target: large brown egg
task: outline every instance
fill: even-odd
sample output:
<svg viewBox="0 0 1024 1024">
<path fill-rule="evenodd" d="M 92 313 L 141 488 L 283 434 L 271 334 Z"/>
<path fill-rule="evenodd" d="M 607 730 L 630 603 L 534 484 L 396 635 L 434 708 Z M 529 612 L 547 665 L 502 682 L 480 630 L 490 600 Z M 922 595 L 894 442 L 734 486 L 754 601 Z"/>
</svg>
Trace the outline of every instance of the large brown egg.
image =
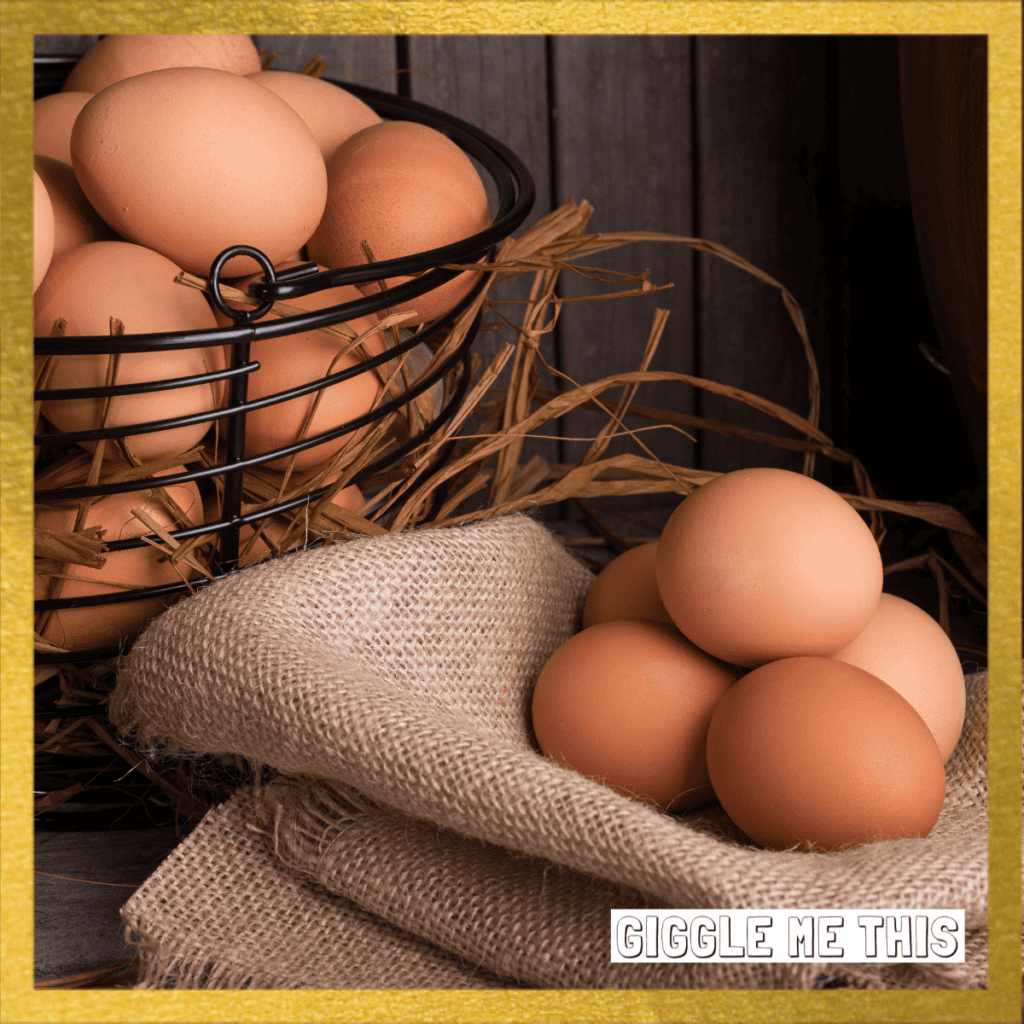
<svg viewBox="0 0 1024 1024">
<path fill-rule="evenodd" d="M 55 259 L 35 296 L 35 335 L 49 336 L 56 320 L 65 320 L 67 336 L 110 335 L 110 318 L 122 321 L 126 335 L 216 329 L 216 320 L 202 293 L 174 282 L 181 270 L 163 256 L 142 247 L 121 241 L 102 241 L 79 245 Z M 221 405 L 224 387 L 205 384 L 163 391 L 114 397 L 107 410 L 106 427 L 115 427 L 211 411 Z M 128 384 L 184 377 L 226 368 L 222 345 L 205 348 L 124 353 L 117 359 L 115 384 Z M 130 435 L 122 440 L 141 462 L 179 455 L 201 441 L 210 423 L 198 424 Z M 112 357 L 105 354 L 52 355 L 45 384 L 51 388 L 104 386 Z M 93 430 L 101 426 L 105 399 L 83 398 L 42 402 L 41 412 L 59 431 Z M 116 446 L 107 441 L 104 457 L 115 457 Z M 95 441 L 83 446 L 95 450 Z"/>
<path fill-rule="evenodd" d="M 635 619 L 645 619 L 672 623 L 671 618 L 665 608 L 658 591 L 655 570 L 655 560 L 658 544 L 654 541 L 631 548 L 611 560 L 600 572 L 589 590 L 583 610 L 582 621 L 583 628 L 607 621 Z"/>
<path fill-rule="evenodd" d="M 337 427 L 370 411 L 383 389 L 375 371 L 369 370 L 311 394 L 249 412 L 246 419 L 245 456 L 261 455 Z M 365 357 L 352 351 L 342 355 L 350 341 L 321 331 L 312 331 L 257 341 L 250 345 L 250 358 L 260 363 L 260 368 L 249 376 L 247 399 L 256 401 L 358 365 Z M 366 432 L 366 427 L 307 449 L 291 457 L 283 457 L 264 464 L 270 469 L 283 469 L 291 462 L 295 471 L 316 468 Z M 353 286 L 347 285 L 300 296 L 290 304 L 310 311 L 348 303 L 363 297 Z M 387 343 L 380 333 L 371 334 L 364 343 L 370 355 L 382 354 Z M 358 335 L 372 328 L 377 321 L 373 316 L 354 319 L 348 324 Z M 245 291 L 262 273 L 240 282 L 238 288 Z M 274 269 L 281 270 L 296 265 L 296 261 L 286 261 Z M 227 317 L 218 313 L 218 321 L 226 325 Z M 279 319 L 272 312 L 264 320 Z M 233 299 L 228 305 L 243 306 Z"/>
<path fill-rule="evenodd" d="M 49 157 L 71 166 L 70 137 L 74 122 L 82 108 L 93 94 L 89 92 L 59 92 L 36 100 L 34 104 L 34 133 L 33 154 Z"/>
<path fill-rule="evenodd" d="M 99 216 L 89 203 L 81 189 L 70 165 L 46 156 L 35 155 L 33 167 L 45 185 L 53 206 L 54 224 L 54 258 L 76 246 L 95 241 L 116 239 L 116 234 Z"/>
<path fill-rule="evenodd" d="M 690 809 L 713 799 L 706 767 L 705 739 L 712 712 L 735 678 L 703 655 L 665 624 L 646 621 L 616 621 L 597 624 L 573 636 L 552 655 L 539 675 L 531 702 L 532 725 L 541 751 L 554 760 L 621 793 L 668 810 Z"/>
<path fill-rule="evenodd" d="M 730 688 L 715 708 L 707 735 L 707 765 L 715 793 L 732 821 L 753 840 L 770 849 L 799 848 L 829 851 L 876 841 L 927 836 L 941 812 L 946 787 L 942 759 L 928 726 L 902 696 L 871 673 L 831 658 L 800 657 L 779 660 L 752 670 Z"/>
<path fill-rule="evenodd" d="M 322 219 L 308 245 L 310 258 L 333 269 L 368 263 L 361 242 L 368 242 L 375 262 L 400 258 L 454 243 L 483 230 L 490 221 L 485 186 L 465 153 L 441 132 L 419 123 L 392 121 L 362 129 L 339 146 L 328 162 L 328 198 Z M 394 309 L 418 313 L 403 324 L 407 326 L 436 318 L 446 312 L 470 291 L 478 276 L 468 270 L 439 287 Z M 358 285 L 367 295 L 380 290 L 377 282 Z M 401 284 L 408 277 L 389 278 L 388 285 Z"/>
<path fill-rule="evenodd" d="M 231 245 L 249 245 L 261 250 L 274 265 L 301 249 L 321 219 L 327 194 L 326 171 L 319 147 L 300 116 L 280 97 L 245 77 L 219 70 L 191 67 L 151 71 L 114 84 L 99 92 L 84 106 L 75 123 L 71 140 L 72 163 L 83 190 L 99 214 L 121 235 L 162 254 L 187 271 L 206 276 L 215 257 Z M 225 278 L 255 272 L 259 265 L 249 257 L 238 256 L 223 267 Z"/>
<path fill-rule="evenodd" d="M 37 291 L 51 263 L 55 241 L 55 220 L 53 206 L 47 189 L 38 172 L 34 171 L 33 217 L 34 261 L 33 271 L 34 275 L 33 289 Z"/>
<path fill-rule="evenodd" d="M 260 57 L 252 38 L 247 35 L 213 34 L 111 34 L 103 37 L 83 55 L 72 70 L 63 87 L 64 92 L 74 91 L 97 92 L 111 84 L 146 72 L 164 68 L 197 67 L 216 69 L 244 76 L 260 70 Z"/>
<path fill-rule="evenodd" d="M 266 70 L 247 76 L 253 81 L 273 91 L 295 109 L 309 128 L 317 142 L 326 161 L 342 142 L 361 129 L 382 121 L 371 107 L 339 85 L 310 75 L 286 71 Z"/>
<path fill-rule="evenodd" d="M 41 613 L 40 633 L 47 642 L 70 651 L 112 646 L 133 636 L 180 595 L 171 595 L 86 607 L 64 609 Z M 153 534 L 150 528 L 131 512 L 136 506 L 162 527 L 170 531 L 202 522 L 202 504 L 196 484 L 190 482 L 165 488 L 163 493 L 183 512 L 187 522 L 182 524 L 157 491 L 147 489 L 95 498 L 80 529 L 98 526 L 103 530 L 105 543 Z M 141 547 L 104 553 L 105 564 L 100 568 L 71 564 L 63 570 L 71 579 L 65 579 L 57 597 L 66 598 L 125 593 L 125 589 L 159 586 L 195 577 L 195 570 L 182 563 L 179 571 L 157 550 L 148 544 Z M 35 526 L 57 532 L 71 532 L 75 527 L 78 503 L 66 503 L 62 506 L 36 506 Z M 37 571 L 35 582 L 35 599 L 48 597 L 48 576 Z M 186 471 L 180 466 L 157 475 L 177 474 Z"/>
<path fill-rule="evenodd" d="M 882 589 L 882 561 L 872 534 L 861 516 L 836 492 L 803 474 L 772 468 L 754 468 L 727 473 L 703 485 L 684 499 L 670 517 L 660 537 L 656 569 L 659 591 L 666 608 L 678 628 L 701 649 L 728 662 L 749 667 L 776 659 L 803 655 L 832 656 L 862 632 L 877 607 Z"/>
<path fill-rule="evenodd" d="M 933 734 L 944 763 L 950 758 L 962 731 L 966 704 L 965 680 L 959 657 L 954 646 L 938 622 L 922 609 L 898 596 L 883 593 L 876 612 L 860 635 L 836 655 L 836 659 L 869 671 L 897 690 L 919 713 Z"/>
</svg>

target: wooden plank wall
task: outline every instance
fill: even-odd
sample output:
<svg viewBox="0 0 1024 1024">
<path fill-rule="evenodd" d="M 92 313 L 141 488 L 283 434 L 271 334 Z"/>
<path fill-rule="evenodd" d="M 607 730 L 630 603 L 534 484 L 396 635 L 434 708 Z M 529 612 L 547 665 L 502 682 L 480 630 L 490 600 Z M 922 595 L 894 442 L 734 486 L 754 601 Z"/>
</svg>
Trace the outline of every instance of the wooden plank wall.
<svg viewBox="0 0 1024 1024">
<path fill-rule="evenodd" d="M 701 237 L 725 245 L 786 286 L 803 307 L 821 378 L 821 426 L 842 447 L 853 446 L 886 497 L 957 502 L 983 527 L 983 492 L 946 377 L 931 367 L 918 348 L 937 345 L 917 259 L 900 131 L 896 38 L 617 36 L 258 36 L 256 45 L 275 54 L 274 68 L 299 71 L 315 55 L 328 62 L 327 77 L 400 92 L 469 119 L 516 150 L 532 172 L 538 190 L 533 220 L 570 197 L 594 204 L 590 230 L 668 232 Z M 567 305 L 556 331 L 542 340 L 543 358 L 573 380 L 589 380 L 638 366 L 656 307 L 669 309 L 668 325 L 652 368 L 675 370 L 743 388 L 799 413 L 808 413 L 808 370 L 801 343 L 776 290 L 722 261 L 676 244 L 644 243 L 598 257 L 601 265 L 629 272 L 648 270 L 652 282 L 674 287 L 645 297 Z M 709 434 L 660 431 L 641 435 L 659 458 L 718 471 L 760 463 L 800 469 L 800 454 Z M 675 384 L 641 388 L 637 402 L 795 437 L 768 416 L 729 399 Z M 569 438 L 592 435 L 601 423 L 593 414 L 578 414 L 561 423 L 562 440 L 536 440 L 530 449 L 553 461 L 575 461 L 585 448 Z M 676 500 L 641 498 L 619 502 L 629 512 L 661 519 Z M 38 52 L 81 52 L 96 37 L 47 37 Z M 852 485 L 847 473 L 821 460 L 818 478 L 842 488 Z M 564 278 L 563 295 L 591 292 L 594 285 Z M 485 333 L 477 349 L 487 359 L 499 342 Z M 623 439 L 611 451 L 637 450 Z"/>
<path fill-rule="evenodd" d="M 389 58 L 415 71 L 396 77 L 398 90 L 473 121 L 512 147 L 531 169 L 538 191 L 536 216 L 571 198 L 589 201 L 595 208 L 590 231 L 652 231 L 708 238 L 727 245 L 792 289 L 811 316 L 822 374 L 827 378 L 827 349 L 820 310 L 824 305 L 823 250 L 812 184 L 819 169 L 805 155 L 822 160 L 825 46 L 821 41 L 700 39 L 682 36 L 464 37 L 408 37 L 389 50 L 385 40 L 333 40 L 289 37 L 257 36 L 257 45 L 279 53 L 274 66 L 298 68 L 315 51 L 347 74 L 378 74 Z M 653 283 L 673 288 L 645 297 L 568 305 L 542 350 L 545 359 L 574 381 L 587 381 L 638 367 L 656 308 L 669 309 L 668 325 L 651 368 L 673 370 L 736 385 L 806 414 L 809 378 L 800 342 L 776 291 L 726 263 L 695 254 L 683 244 L 641 243 L 597 257 L 602 266 L 629 273 L 647 270 Z M 644 443 L 665 461 L 724 471 L 757 462 L 799 468 L 801 456 L 706 434 L 693 440 L 678 431 L 645 432 Z M 739 403 L 677 384 L 644 386 L 636 399 L 646 405 L 777 431 L 775 421 Z M 575 461 L 586 449 L 585 441 L 536 442 L 530 447 L 552 461 Z M 676 500 L 645 497 L 607 503 L 658 521 Z M 563 438 L 591 438 L 604 419 L 582 412 L 557 424 Z M 594 293 L 594 284 L 565 275 L 560 290 L 568 296 Z M 800 67 L 799 88 L 777 88 Z M 638 451 L 625 437 L 608 451 Z M 775 126 L 780 117 L 797 131 L 779 134 Z M 650 425 L 631 418 L 632 428 Z"/>
</svg>

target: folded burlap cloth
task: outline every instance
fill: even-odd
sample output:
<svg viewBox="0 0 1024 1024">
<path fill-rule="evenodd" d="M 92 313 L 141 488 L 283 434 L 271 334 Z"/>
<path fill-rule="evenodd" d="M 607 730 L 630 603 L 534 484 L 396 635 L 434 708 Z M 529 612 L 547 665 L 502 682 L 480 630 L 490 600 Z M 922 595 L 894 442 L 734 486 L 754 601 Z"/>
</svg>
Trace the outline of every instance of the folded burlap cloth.
<svg viewBox="0 0 1024 1024">
<path fill-rule="evenodd" d="M 629 799 L 544 758 L 534 746 L 528 717 L 532 686 L 547 657 L 577 629 L 582 602 L 593 578 L 540 524 L 521 514 L 468 525 L 354 539 L 248 568 L 176 604 L 142 634 L 125 660 L 111 703 L 111 719 L 143 745 L 247 759 L 280 772 L 273 784 L 243 789 L 209 815 L 128 902 L 122 913 L 141 950 L 144 987 L 293 987 L 805 988 L 831 980 L 863 988 L 966 988 L 986 985 L 986 882 L 987 878 L 985 676 L 970 677 L 965 732 L 948 766 L 946 807 L 931 835 L 824 854 L 764 851 L 741 835 L 717 806 L 675 817 Z M 615 908 L 964 908 L 968 933 L 966 964 L 610 964 L 610 909 Z"/>
</svg>

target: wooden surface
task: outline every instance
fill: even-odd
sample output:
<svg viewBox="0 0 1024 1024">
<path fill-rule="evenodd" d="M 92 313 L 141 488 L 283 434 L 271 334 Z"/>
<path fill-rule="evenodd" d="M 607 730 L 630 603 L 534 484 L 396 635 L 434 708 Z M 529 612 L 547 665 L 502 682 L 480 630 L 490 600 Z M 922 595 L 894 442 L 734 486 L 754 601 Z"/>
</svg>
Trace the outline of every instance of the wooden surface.
<svg viewBox="0 0 1024 1024">
<path fill-rule="evenodd" d="M 179 842 L 174 826 L 168 828 L 98 832 L 37 832 L 35 839 L 35 893 L 34 910 L 35 940 L 34 961 L 37 980 L 55 979 L 99 969 L 133 955 L 133 950 L 124 943 L 120 908 Z"/>
<path fill-rule="evenodd" d="M 328 62 L 326 77 L 403 93 L 468 119 L 514 149 L 536 179 L 537 203 L 530 223 L 571 197 L 593 203 L 592 231 L 656 231 L 704 238 L 730 248 L 787 287 L 803 308 L 821 379 L 821 427 L 862 460 L 883 498 L 950 502 L 985 530 L 984 490 L 949 380 L 926 356 L 941 351 L 918 258 L 899 101 L 898 42 L 895 37 L 523 37 L 384 37 L 256 36 L 257 46 L 276 53 L 274 68 L 299 71 L 316 55 Z M 737 386 L 805 415 L 808 409 L 808 370 L 797 334 L 775 289 L 721 261 L 678 244 L 645 243 L 595 258 L 602 266 L 634 273 L 647 270 L 654 284 L 672 284 L 671 290 L 612 302 L 567 304 L 556 330 L 542 339 L 541 354 L 557 370 L 578 382 L 637 367 L 657 307 L 671 311 L 653 369 L 670 369 Z M 39 878 L 37 890 L 37 968 L 43 978 L 65 974 L 122 954 L 116 910 L 130 891 Z M 166 830 L 150 835 L 40 835 L 40 871 L 137 885 L 173 841 Z M 643 435 L 659 458 L 720 472 L 758 463 L 800 468 L 800 455 L 703 433 L 660 432 Z M 778 433 L 785 428 L 737 403 L 675 384 L 639 390 L 637 402 Z M 531 441 L 527 449 L 553 461 L 574 461 L 584 449 L 570 438 L 594 433 L 599 421 L 581 413 L 556 426 L 562 436 Z M 938 531 L 893 524 L 889 560 L 939 543 Z M 676 501 L 658 496 L 603 503 L 659 526 Z M 80 53 L 95 37 L 41 37 L 37 52 Z M 984 643 L 984 620 L 968 613 L 953 623 L 967 641 Z M 817 476 L 842 490 L 852 486 L 849 475 L 821 459 Z M 582 295 L 593 287 L 563 275 L 562 295 Z M 500 341 L 483 333 L 477 349 L 486 361 Z M 582 511 L 570 503 L 543 514 L 581 519 Z M 929 599 L 913 581 L 902 592 L 928 607 Z M 501 297 L 523 299 L 521 285 Z"/>
<path fill-rule="evenodd" d="M 951 381 L 975 456 L 983 469 L 986 446 L 987 336 L 987 179 L 986 38 L 977 37 L 905 38 L 899 42 L 901 104 L 908 172 L 912 187 L 915 226 L 925 284 L 945 359 L 951 372 Z"/>
</svg>

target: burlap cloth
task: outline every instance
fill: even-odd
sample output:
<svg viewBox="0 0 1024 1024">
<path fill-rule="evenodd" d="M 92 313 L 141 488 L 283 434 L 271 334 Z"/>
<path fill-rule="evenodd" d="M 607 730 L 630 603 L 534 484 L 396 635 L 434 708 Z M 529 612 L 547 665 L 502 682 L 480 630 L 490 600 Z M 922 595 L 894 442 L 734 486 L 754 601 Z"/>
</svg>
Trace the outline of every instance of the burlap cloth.
<svg viewBox="0 0 1024 1024">
<path fill-rule="evenodd" d="M 214 811 L 128 902 L 122 914 L 142 954 L 141 987 L 290 987 L 807 988 L 825 980 L 865 988 L 970 988 L 987 984 L 986 676 L 968 678 L 968 721 L 947 769 L 947 800 L 938 824 L 926 839 L 881 842 L 830 854 L 766 851 L 745 840 L 717 806 L 680 816 L 665 815 L 548 761 L 535 749 L 529 725 L 529 693 L 544 661 L 574 631 L 591 576 L 541 525 L 514 514 L 467 526 L 356 539 L 268 562 L 216 583 L 168 610 L 141 635 L 124 663 L 111 703 L 111 719 L 138 742 L 175 750 L 244 758 L 282 773 L 272 785 L 245 789 Z M 609 909 L 645 906 L 683 908 L 964 908 L 968 933 L 966 964 L 610 964 Z"/>
</svg>

